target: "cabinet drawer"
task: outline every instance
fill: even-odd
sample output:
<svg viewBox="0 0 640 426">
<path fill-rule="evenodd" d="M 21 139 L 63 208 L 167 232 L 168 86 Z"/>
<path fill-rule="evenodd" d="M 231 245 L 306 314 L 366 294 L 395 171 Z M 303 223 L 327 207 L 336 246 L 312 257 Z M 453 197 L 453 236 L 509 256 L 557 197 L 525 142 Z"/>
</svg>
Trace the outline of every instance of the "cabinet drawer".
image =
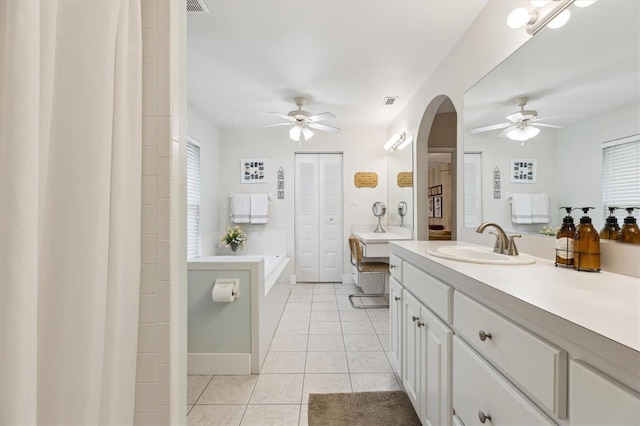
<svg viewBox="0 0 640 426">
<path fill-rule="evenodd" d="M 567 380 L 567 355 L 565 351 L 554 346 L 460 293 L 456 292 L 454 296 L 454 326 L 461 336 L 480 352 L 490 362 L 500 368 L 540 402 L 560 418 L 566 418 Z"/>
<path fill-rule="evenodd" d="M 409 290 L 422 302 L 446 322 L 451 323 L 452 317 L 452 311 L 451 307 L 453 299 L 453 288 L 407 262 L 403 262 L 402 269 L 403 284 Z"/>
<path fill-rule="evenodd" d="M 396 279 L 400 283 L 402 283 L 402 268 L 403 260 L 395 254 L 391 253 L 389 257 L 389 263 L 390 273 L 392 277 Z"/>
<path fill-rule="evenodd" d="M 628 426 L 640 424 L 640 395 L 626 388 L 604 375 L 594 370 L 585 364 L 575 361 L 570 361 L 570 425 L 607 425 Z"/>
<path fill-rule="evenodd" d="M 456 414 L 466 426 L 488 424 L 493 426 L 506 425 L 554 425 L 553 421 L 549 418 L 499 373 L 483 360 L 479 355 L 456 336 L 453 340 L 453 408 Z M 481 414 L 488 417 L 482 422 Z"/>
</svg>

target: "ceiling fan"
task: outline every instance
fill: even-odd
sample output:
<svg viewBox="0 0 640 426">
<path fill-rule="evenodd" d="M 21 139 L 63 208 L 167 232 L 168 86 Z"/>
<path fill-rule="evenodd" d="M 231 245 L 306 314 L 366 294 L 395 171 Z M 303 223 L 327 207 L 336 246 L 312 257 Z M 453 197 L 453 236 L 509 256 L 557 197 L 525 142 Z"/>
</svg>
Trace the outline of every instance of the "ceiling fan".
<svg viewBox="0 0 640 426">
<path fill-rule="evenodd" d="M 330 112 L 326 112 L 312 115 L 308 112 L 301 109 L 307 100 L 303 97 L 295 97 L 294 100 L 299 109 L 291 111 L 286 115 L 274 112 L 269 112 L 288 121 L 285 122 L 260 126 L 258 127 L 292 126 L 289 132 L 289 137 L 293 140 L 300 142 L 308 140 L 312 137 L 314 133 L 310 129 L 318 130 L 333 133 L 340 131 L 340 128 L 335 127 L 319 123 L 319 122 L 334 118 L 336 116 Z"/>
<path fill-rule="evenodd" d="M 523 141 L 530 139 L 536 136 L 541 130 L 537 127 L 562 128 L 562 126 L 544 123 L 540 123 L 540 121 L 564 116 L 569 114 L 555 116 L 543 117 L 538 118 L 537 111 L 524 109 L 529 99 L 528 97 L 521 97 L 517 99 L 517 104 L 521 110 L 505 117 L 509 121 L 501 123 L 485 126 L 470 129 L 470 132 L 474 134 L 493 130 L 504 129 L 498 136 L 501 137 L 507 137 L 512 140 Z"/>
</svg>

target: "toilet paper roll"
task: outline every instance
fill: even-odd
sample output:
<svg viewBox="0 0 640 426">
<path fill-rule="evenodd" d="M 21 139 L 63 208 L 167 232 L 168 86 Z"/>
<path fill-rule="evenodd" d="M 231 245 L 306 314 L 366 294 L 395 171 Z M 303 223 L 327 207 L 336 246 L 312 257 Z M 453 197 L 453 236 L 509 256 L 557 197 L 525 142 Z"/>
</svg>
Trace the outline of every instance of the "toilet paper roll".
<svg viewBox="0 0 640 426">
<path fill-rule="evenodd" d="M 233 284 L 215 284 L 212 290 L 212 300 L 215 302 L 233 302 L 235 299 L 235 295 L 233 294 L 234 286 Z"/>
</svg>

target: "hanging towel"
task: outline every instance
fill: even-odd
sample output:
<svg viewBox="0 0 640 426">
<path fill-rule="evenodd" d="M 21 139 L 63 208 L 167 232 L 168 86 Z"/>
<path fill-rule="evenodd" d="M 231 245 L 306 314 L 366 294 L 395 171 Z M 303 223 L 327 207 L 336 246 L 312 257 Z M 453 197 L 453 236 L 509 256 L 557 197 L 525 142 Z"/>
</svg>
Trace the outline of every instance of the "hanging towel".
<svg viewBox="0 0 640 426">
<path fill-rule="evenodd" d="M 251 195 L 251 223 L 258 224 L 268 223 L 268 194 L 255 193 Z"/>
<path fill-rule="evenodd" d="M 531 214 L 532 223 L 549 223 L 550 218 L 549 209 L 549 196 L 545 193 L 535 193 L 530 195 Z"/>
<path fill-rule="evenodd" d="M 512 210 L 512 222 L 516 224 L 529 224 L 533 223 L 532 218 L 531 199 L 529 194 L 523 194 L 513 193 L 511 202 Z"/>
<path fill-rule="evenodd" d="M 250 194 L 233 193 L 231 197 L 231 212 L 230 216 L 231 222 L 236 223 L 250 223 L 251 205 L 251 199 Z"/>
</svg>

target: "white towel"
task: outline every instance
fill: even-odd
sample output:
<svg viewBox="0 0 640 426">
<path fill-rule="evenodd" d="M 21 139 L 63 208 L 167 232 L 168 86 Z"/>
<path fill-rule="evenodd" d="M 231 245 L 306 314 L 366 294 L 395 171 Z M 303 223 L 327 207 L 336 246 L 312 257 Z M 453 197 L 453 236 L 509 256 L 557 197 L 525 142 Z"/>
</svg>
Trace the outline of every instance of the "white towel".
<svg viewBox="0 0 640 426">
<path fill-rule="evenodd" d="M 518 224 L 529 224 L 533 223 L 532 218 L 531 199 L 529 194 L 523 194 L 513 193 L 511 202 L 512 210 L 512 222 Z"/>
<path fill-rule="evenodd" d="M 268 194 L 253 193 L 255 194 L 251 194 L 251 205 L 250 209 L 251 217 L 251 223 L 258 224 L 268 223 Z"/>
<path fill-rule="evenodd" d="M 532 223 L 549 223 L 550 218 L 549 209 L 549 196 L 545 193 L 535 193 L 530 195 L 531 214 Z"/>
<path fill-rule="evenodd" d="M 251 207 L 251 199 L 250 194 L 233 193 L 231 199 L 231 212 L 230 216 L 231 222 L 236 223 L 250 223 Z"/>
</svg>

